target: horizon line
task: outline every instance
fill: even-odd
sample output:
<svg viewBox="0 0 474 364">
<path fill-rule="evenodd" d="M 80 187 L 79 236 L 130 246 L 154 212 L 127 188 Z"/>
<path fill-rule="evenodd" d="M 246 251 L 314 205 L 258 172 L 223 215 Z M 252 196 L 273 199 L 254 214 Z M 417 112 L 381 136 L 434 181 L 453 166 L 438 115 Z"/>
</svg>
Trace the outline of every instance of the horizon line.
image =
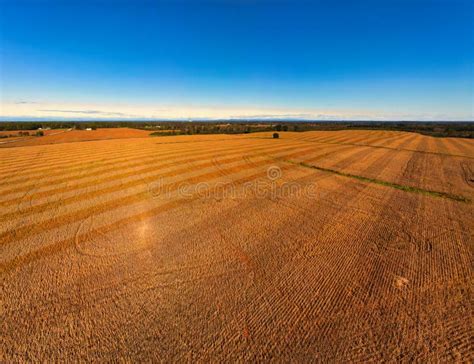
<svg viewBox="0 0 474 364">
<path fill-rule="evenodd" d="M 102 122 L 106 123 L 119 122 L 131 123 L 146 122 L 175 122 L 180 123 L 203 122 L 215 123 L 218 122 L 228 122 L 269 123 L 277 122 L 290 123 L 474 123 L 474 120 L 419 120 L 415 119 L 407 120 L 401 120 L 393 119 L 389 120 L 363 119 L 348 120 L 340 119 L 329 120 L 325 119 L 303 119 L 281 118 L 264 119 L 226 118 L 219 119 L 205 118 L 149 118 L 124 119 L 78 118 L 79 119 L 71 118 L 64 119 L 58 118 L 42 118 L 28 117 L 13 119 L 5 119 L 0 116 L 0 123 L 19 123 L 42 122 L 49 122 L 53 123 L 68 122 L 74 123 L 79 122 Z"/>
</svg>

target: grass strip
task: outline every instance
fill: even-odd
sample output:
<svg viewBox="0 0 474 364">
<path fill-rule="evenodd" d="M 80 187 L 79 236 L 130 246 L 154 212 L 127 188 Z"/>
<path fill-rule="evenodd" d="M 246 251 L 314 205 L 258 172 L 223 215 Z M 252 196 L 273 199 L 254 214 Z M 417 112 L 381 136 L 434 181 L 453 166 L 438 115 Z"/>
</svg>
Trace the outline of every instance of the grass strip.
<svg viewBox="0 0 474 364">
<path fill-rule="evenodd" d="M 286 162 L 304 167 L 313 169 L 328 173 L 330 173 L 344 177 L 356 179 L 364 182 L 371 183 L 388 187 L 412 193 L 416 193 L 441 198 L 445 198 L 456 201 L 465 203 L 469 203 L 472 201 L 470 199 L 464 196 L 458 195 L 415 187 L 411 186 L 403 185 L 378 179 L 361 176 L 343 172 L 331 169 L 309 164 L 302 162 L 298 162 L 289 160 L 285 160 Z"/>
</svg>

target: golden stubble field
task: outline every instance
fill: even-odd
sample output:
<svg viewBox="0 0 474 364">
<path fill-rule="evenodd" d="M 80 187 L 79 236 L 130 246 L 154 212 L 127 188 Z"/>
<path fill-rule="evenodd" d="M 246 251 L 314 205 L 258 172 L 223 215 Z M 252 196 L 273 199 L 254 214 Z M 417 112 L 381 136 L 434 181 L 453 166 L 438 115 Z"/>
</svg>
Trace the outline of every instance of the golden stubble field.
<svg viewBox="0 0 474 364">
<path fill-rule="evenodd" d="M 271 134 L 179 136 L 151 138 L 131 131 L 121 139 L 77 142 L 83 137 L 68 133 L 58 134 L 53 145 L 41 138 L 0 148 L 0 362 L 41 361 L 197 361 L 208 362 L 273 360 L 280 361 L 365 362 L 370 361 L 473 362 L 473 316 L 474 140 L 434 138 L 411 133 L 383 131 L 341 131 L 333 132 L 280 133 L 280 139 L 271 139 Z"/>
</svg>

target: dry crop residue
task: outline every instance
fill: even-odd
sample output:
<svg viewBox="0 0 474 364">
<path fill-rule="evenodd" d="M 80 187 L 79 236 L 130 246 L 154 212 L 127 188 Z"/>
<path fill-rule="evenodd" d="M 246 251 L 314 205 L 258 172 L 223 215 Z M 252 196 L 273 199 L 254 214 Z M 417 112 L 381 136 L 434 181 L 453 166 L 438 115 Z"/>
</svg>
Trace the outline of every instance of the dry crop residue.
<svg viewBox="0 0 474 364">
<path fill-rule="evenodd" d="M 381 362 L 386 361 L 473 362 L 473 202 L 474 141 L 458 139 L 439 139 L 406 132 L 379 131 L 281 132 L 279 139 L 272 139 L 270 134 L 176 136 L 149 138 L 147 132 L 114 129 L 91 131 L 72 131 L 10 143 L 0 150 L 0 362 L 43 361 L 256 361 Z"/>
</svg>

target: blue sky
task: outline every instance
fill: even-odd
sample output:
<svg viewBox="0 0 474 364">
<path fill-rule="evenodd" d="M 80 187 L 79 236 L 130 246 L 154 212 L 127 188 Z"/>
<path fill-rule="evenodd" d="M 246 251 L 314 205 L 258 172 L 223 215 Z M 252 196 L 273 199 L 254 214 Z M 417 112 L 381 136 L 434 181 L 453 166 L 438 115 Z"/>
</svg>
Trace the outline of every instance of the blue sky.
<svg viewBox="0 0 474 364">
<path fill-rule="evenodd" d="M 1 119 L 36 118 L 126 118 L 275 118 L 282 117 L 307 119 L 448 120 L 473 120 L 474 86 L 474 2 L 470 0 L 259 1 L 255 0 L 174 1 L 106 0 L 86 1 L 0 0 L 0 115 Z"/>
</svg>

